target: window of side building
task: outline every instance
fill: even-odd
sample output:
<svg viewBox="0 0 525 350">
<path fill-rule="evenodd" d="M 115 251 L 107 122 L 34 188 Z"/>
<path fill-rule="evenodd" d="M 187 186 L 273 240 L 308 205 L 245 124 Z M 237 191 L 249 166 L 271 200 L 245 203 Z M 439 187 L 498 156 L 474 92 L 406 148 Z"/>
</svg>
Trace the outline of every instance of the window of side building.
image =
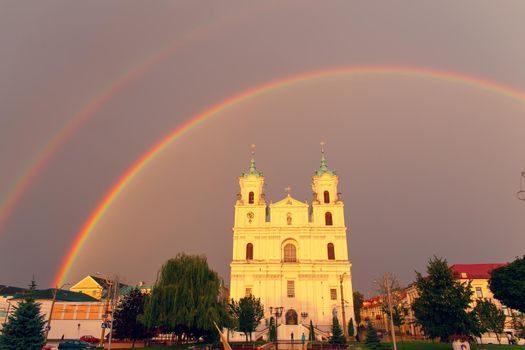
<svg viewBox="0 0 525 350">
<path fill-rule="evenodd" d="M 483 298 L 483 294 L 482 289 L 481 287 L 475 287 L 476 292 L 476 296 L 479 298 Z"/>
<path fill-rule="evenodd" d="M 252 295 L 252 288 L 246 288 L 245 291 L 245 296 L 248 297 Z"/>
</svg>

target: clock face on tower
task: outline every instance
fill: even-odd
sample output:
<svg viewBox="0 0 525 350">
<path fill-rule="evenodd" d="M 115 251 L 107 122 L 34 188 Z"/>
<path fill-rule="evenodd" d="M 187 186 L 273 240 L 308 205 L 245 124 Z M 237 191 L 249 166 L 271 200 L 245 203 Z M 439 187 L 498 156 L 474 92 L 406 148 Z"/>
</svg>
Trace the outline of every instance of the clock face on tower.
<svg viewBox="0 0 525 350">
<path fill-rule="evenodd" d="M 251 223 L 254 217 L 254 213 L 252 212 L 248 212 L 247 214 L 247 218 L 248 218 L 250 223 Z"/>
</svg>

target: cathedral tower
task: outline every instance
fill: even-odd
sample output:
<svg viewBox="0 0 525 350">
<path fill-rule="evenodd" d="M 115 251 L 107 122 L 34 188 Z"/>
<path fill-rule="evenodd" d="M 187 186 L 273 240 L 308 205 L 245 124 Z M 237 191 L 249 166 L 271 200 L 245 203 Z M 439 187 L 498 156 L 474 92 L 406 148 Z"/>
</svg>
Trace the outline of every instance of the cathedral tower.
<svg viewBox="0 0 525 350">
<path fill-rule="evenodd" d="M 279 320 L 278 337 L 282 339 L 289 339 L 292 332 L 299 338 L 303 332 L 307 334 L 310 320 L 317 326 L 317 337 L 328 336 L 333 315 L 337 315 L 341 324 L 343 322 L 342 307 L 343 302 L 346 323 L 354 316 L 351 275 L 351 265 L 348 259 L 344 207 L 338 188 L 338 177 L 334 171 L 328 168 L 323 148 L 320 167 L 312 175 L 312 188 L 314 196 L 312 205 L 293 198 L 288 187 L 287 193 L 283 199 L 267 206 L 264 194 L 264 177 L 255 165 L 255 155 L 253 151 L 249 170 L 239 177 L 240 192 L 235 205 L 235 217 L 233 231 L 233 253 L 231 267 L 230 297 L 236 300 L 251 294 L 261 299 L 265 309 L 265 320 L 269 320 L 271 313 L 277 307 L 283 307 L 282 316 Z"/>
</svg>

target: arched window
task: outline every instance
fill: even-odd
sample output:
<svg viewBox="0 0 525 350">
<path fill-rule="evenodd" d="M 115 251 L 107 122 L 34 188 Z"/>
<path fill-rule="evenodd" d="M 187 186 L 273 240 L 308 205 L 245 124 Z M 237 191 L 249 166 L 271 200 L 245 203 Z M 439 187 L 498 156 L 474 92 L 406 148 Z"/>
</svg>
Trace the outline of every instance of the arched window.
<svg viewBox="0 0 525 350">
<path fill-rule="evenodd" d="M 330 203 L 330 196 L 328 191 L 324 191 L 324 203 L 328 203 L 326 204 Z"/>
<path fill-rule="evenodd" d="M 246 260 L 253 260 L 253 245 L 252 243 L 248 243 L 246 246 Z"/>
<path fill-rule="evenodd" d="M 254 192 L 249 192 L 249 198 L 248 200 L 249 204 L 254 204 Z"/>
<path fill-rule="evenodd" d="M 326 212 L 325 215 L 325 224 L 330 226 L 333 225 L 332 215 L 331 212 Z"/>
<path fill-rule="evenodd" d="M 335 260 L 335 254 L 334 247 L 333 243 L 328 243 L 327 248 L 328 260 Z"/>
<path fill-rule="evenodd" d="M 296 248 L 293 244 L 289 243 L 285 245 L 283 251 L 283 261 L 286 262 L 295 262 L 297 261 L 296 256 Z"/>
</svg>

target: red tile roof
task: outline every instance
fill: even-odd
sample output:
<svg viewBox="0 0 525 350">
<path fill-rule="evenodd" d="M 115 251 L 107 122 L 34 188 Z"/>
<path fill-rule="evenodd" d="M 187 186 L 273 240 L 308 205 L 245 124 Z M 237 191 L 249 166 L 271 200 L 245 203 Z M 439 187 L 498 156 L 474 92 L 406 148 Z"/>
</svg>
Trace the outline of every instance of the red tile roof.
<svg viewBox="0 0 525 350">
<path fill-rule="evenodd" d="M 507 265 L 507 263 L 495 263 L 493 264 L 456 264 L 449 267 L 453 271 L 456 278 L 465 279 L 490 279 L 490 273 L 493 269 Z"/>
</svg>

